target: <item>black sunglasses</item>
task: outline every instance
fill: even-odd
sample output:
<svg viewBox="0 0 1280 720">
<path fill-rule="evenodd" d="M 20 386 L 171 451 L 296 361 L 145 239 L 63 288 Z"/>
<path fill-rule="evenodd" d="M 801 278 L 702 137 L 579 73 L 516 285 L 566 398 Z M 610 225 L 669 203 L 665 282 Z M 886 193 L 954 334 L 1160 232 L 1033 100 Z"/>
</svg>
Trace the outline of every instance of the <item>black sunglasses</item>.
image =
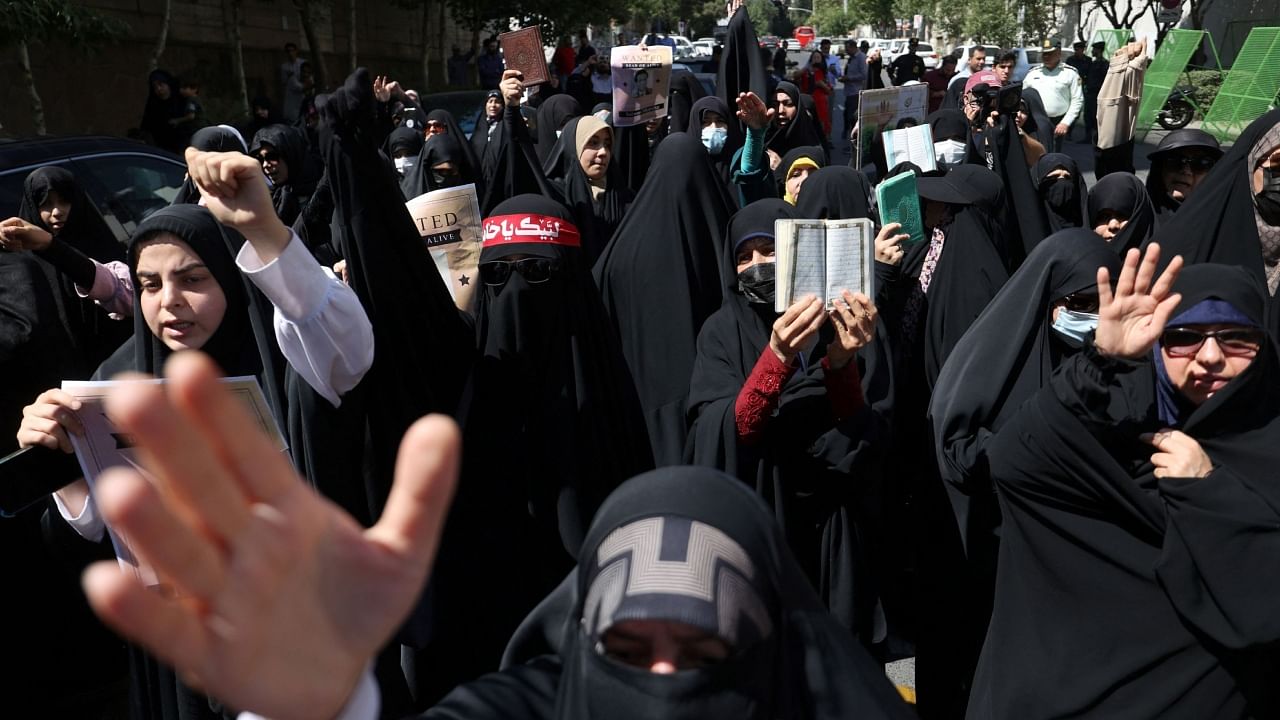
<svg viewBox="0 0 1280 720">
<path fill-rule="evenodd" d="M 529 284 L 539 284 L 548 281 L 552 273 L 560 267 L 557 260 L 545 258 L 526 258 L 516 261 L 496 260 L 479 263 L 480 278 L 484 284 L 495 287 L 501 287 L 509 280 L 513 271 L 518 272 Z"/>
<path fill-rule="evenodd" d="M 1170 169 L 1184 168 L 1198 174 L 1206 172 L 1212 168 L 1215 164 L 1215 160 L 1209 157 L 1197 156 L 1175 156 L 1167 159 Z"/>
<path fill-rule="evenodd" d="M 1094 314 L 1098 313 L 1099 309 L 1099 297 L 1095 294 L 1074 293 L 1063 298 L 1065 308 L 1072 312 Z"/>
<path fill-rule="evenodd" d="M 1173 357 L 1190 357 L 1196 355 L 1208 338 L 1214 338 L 1224 355 L 1250 357 L 1255 356 L 1264 341 L 1265 333 L 1259 328 L 1229 328 L 1213 331 L 1203 331 L 1184 327 L 1165 330 L 1161 337 L 1161 344 L 1167 354 Z"/>
</svg>

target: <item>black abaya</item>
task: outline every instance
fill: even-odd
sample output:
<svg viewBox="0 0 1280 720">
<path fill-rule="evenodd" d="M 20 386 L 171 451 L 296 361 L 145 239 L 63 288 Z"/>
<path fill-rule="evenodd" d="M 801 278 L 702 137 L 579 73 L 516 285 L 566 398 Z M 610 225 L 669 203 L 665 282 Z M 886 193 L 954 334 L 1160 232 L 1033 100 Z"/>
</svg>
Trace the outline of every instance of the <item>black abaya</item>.
<svg viewBox="0 0 1280 720">
<path fill-rule="evenodd" d="M 1055 233 L 1068 228 L 1090 228 L 1088 207 L 1089 195 L 1084 178 L 1074 160 L 1062 153 L 1049 153 L 1041 157 L 1032 170 L 1031 178 L 1044 206 L 1051 230 Z M 1058 169 L 1066 170 L 1069 174 L 1068 178 L 1049 179 L 1048 174 Z"/>
<path fill-rule="evenodd" d="M 584 115 L 581 105 L 572 95 L 563 94 L 551 97 L 537 109 L 537 136 L 536 140 L 537 156 L 541 166 L 550 154 L 565 126 L 571 119 Z"/>
<path fill-rule="evenodd" d="M 1156 415 L 1154 362 L 1107 359 L 1090 347 L 1061 365 L 1048 384 L 1008 422 L 1019 432 L 998 434 L 986 450 L 1004 516 L 995 608 L 968 714 L 973 718 L 1045 716 L 1212 718 L 1275 717 L 1279 710 L 1275 683 L 1280 626 L 1274 611 L 1280 519 L 1274 478 L 1274 448 L 1280 440 L 1280 423 L 1273 412 L 1280 400 L 1276 348 L 1268 337 L 1251 366 L 1179 422 L 1179 429 L 1197 441 L 1214 465 L 1206 478 L 1155 478 L 1149 457 L 1155 451 L 1138 436 L 1166 425 Z M 1187 267 L 1173 288 L 1184 296 L 1174 316 L 1208 298 L 1220 299 L 1260 323 L 1266 299 L 1257 279 L 1241 268 L 1209 265 Z"/>
<path fill-rule="evenodd" d="M 716 91 L 726 107 L 736 107 L 738 95 L 742 93 L 753 92 L 768 106 L 777 105 L 769 95 L 767 64 L 762 56 L 752 21 L 745 6 L 736 10 L 729 20 L 717 73 Z M 728 118 L 729 142 L 735 146 L 743 145 L 745 137 L 745 130 L 741 121 L 735 118 Z"/>
<path fill-rule="evenodd" d="M 308 149 L 306 137 L 299 129 L 282 124 L 268 126 L 257 132 L 253 138 L 250 147 L 250 154 L 257 156 L 264 143 L 269 144 L 287 165 L 288 176 L 285 182 L 271 185 L 271 194 L 277 216 L 287 225 L 292 225 L 301 213 L 315 189 L 318 179 L 315 169 L 308 160 Z"/>
<path fill-rule="evenodd" d="M 1258 221 L 1253 200 L 1252 174 L 1254 169 L 1248 160 L 1256 145 L 1280 123 L 1280 110 L 1272 110 L 1256 120 L 1245 129 L 1228 152 L 1201 181 L 1195 192 L 1179 209 L 1176 222 L 1161 227 L 1154 240 L 1160 243 L 1166 260 L 1179 253 L 1187 263 L 1214 262 L 1244 267 L 1257 278 L 1265 280 L 1270 265 L 1264 260 Z M 1269 292 L 1266 327 L 1275 337 L 1280 337 L 1280 293 Z M 1280 227 L 1264 226 L 1272 236 L 1280 235 Z"/>
<path fill-rule="evenodd" d="M 698 333 L 706 319 L 720 307 L 723 288 L 720 264 L 724 255 L 723 233 L 735 204 L 718 179 L 701 142 L 685 132 L 671 135 L 659 145 L 652 168 L 654 182 L 645 185 L 595 267 L 595 277 L 604 305 L 621 340 L 622 349 L 639 393 L 657 466 L 681 464 L 687 430 L 685 415 Z"/>
<path fill-rule="evenodd" d="M 888 363 L 867 360 L 886 351 L 875 342 L 859 352 L 858 362 L 865 401 L 853 415 L 838 421 L 833 417 L 822 366 L 827 344 L 821 341 L 801 359 L 801 368 L 783 386 L 778 404 L 759 441 L 748 444 L 739 439 L 735 408 L 736 400 L 762 353 L 767 351 L 772 325 L 777 316 L 772 306 L 748 302 L 738 288 L 734 247 L 736 240 L 758 234 L 772 235 L 775 219 L 797 217 L 793 208 L 781 200 L 769 199 L 747 205 L 729 221 L 723 260 L 725 303 L 706 321 L 698 338 L 689 399 L 690 434 L 686 454 L 694 464 L 718 468 L 739 478 L 768 502 L 802 566 L 835 618 L 867 647 L 882 646 L 888 635 L 873 568 L 881 459 L 889 409 L 884 396 L 872 394 L 885 386 L 869 369 L 888 370 Z"/>
</svg>

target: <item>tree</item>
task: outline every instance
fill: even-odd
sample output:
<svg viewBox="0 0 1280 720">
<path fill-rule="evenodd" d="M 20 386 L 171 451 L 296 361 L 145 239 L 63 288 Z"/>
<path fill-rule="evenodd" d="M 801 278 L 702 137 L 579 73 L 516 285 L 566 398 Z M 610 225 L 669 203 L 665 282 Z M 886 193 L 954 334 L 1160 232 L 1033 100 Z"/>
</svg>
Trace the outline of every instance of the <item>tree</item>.
<svg viewBox="0 0 1280 720">
<path fill-rule="evenodd" d="M 149 59 L 148 68 L 149 72 L 156 70 L 159 66 L 159 61 L 163 54 L 166 47 L 168 33 L 170 25 L 172 0 L 164 0 L 161 21 L 161 25 L 157 36 L 157 40 Z"/>
<path fill-rule="evenodd" d="M 30 99 L 33 123 L 37 135 L 47 135 L 42 99 L 39 94 L 31 67 L 29 48 L 31 44 L 56 40 L 80 51 L 91 51 L 122 36 L 128 28 L 120 21 L 89 9 L 80 7 L 66 0 L 0 0 L 0 47 L 12 46 L 18 58 L 21 80 Z"/>
<path fill-rule="evenodd" d="M 328 8 L 330 0 L 292 0 L 299 15 L 300 22 L 303 28 L 311 54 L 310 62 L 317 86 L 321 88 L 329 88 L 327 69 L 316 28 L 317 14 Z"/>
<path fill-rule="evenodd" d="M 231 59 L 234 86 L 242 115 L 246 117 L 250 114 L 250 110 L 244 66 L 241 30 L 240 0 L 223 0 L 222 5 L 225 37 Z"/>
<path fill-rule="evenodd" d="M 1131 28 L 1145 14 L 1149 12 L 1155 14 L 1155 0 L 1091 0 L 1092 4 L 1091 11 L 1095 10 L 1100 11 L 1114 29 Z"/>
</svg>

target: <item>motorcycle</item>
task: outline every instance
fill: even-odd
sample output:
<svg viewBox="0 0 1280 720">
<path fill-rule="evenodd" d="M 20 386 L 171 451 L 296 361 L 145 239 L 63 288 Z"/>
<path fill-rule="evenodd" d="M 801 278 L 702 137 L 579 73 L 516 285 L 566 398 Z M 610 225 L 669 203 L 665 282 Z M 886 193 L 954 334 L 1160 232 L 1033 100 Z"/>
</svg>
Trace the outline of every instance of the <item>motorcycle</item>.
<svg viewBox="0 0 1280 720">
<path fill-rule="evenodd" d="M 1177 130 L 1185 127 L 1193 120 L 1194 108 L 1192 101 L 1195 89 L 1191 86 L 1182 86 L 1174 89 L 1159 112 L 1156 119 L 1160 126 L 1167 130 Z"/>
</svg>

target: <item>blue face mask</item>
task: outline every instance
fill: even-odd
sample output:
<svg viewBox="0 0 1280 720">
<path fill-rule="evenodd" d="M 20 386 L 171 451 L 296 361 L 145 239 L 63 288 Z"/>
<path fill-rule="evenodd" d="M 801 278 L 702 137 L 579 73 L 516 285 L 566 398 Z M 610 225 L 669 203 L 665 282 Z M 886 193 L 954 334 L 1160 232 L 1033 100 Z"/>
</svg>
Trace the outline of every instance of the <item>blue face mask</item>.
<svg viewBox="0 0 1280 720">
<path fill-rule="evenodd" d="M 713 126 L 709 126 L 701 130 L 701 139 L 703 144 L 711 155 L 717 155 L 722 151 L 727 140 L 727 129 Z"/>
<path fill-rule="evenodd" d="M 1099 317 L 1096 313 L 1083 313 L 1071 311 L 1064 307 L 1059 309 L 1057 317 L 1052 324 L 1053 330 L 1075 347 L 1083 346 L 1088 334 L 1096 330 Z"/>
</svg>

